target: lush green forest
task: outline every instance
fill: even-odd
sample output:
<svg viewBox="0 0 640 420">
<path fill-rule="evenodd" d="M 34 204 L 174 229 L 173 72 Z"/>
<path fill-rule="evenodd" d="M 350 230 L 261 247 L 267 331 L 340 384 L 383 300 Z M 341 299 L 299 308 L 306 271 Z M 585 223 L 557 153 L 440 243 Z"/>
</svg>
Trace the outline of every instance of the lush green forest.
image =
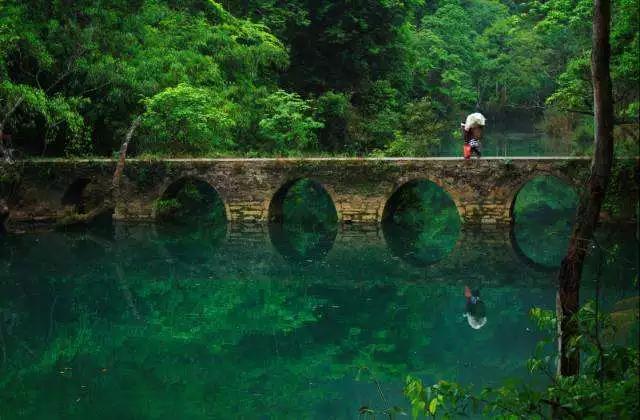
<svg viewBox="0 0 640 420">
<path fill-rule="evenodd" d="M 490 126 L 531 123 L 556 142 L 575 144 L 574 150 L 589 151 L 593 131 L 589 58 L 592 4 L 589 0 L 518 1 L 514 0 L 395 0 L 360 1 L 252 0 L 216 2 L 209 0 L 62 1 L 0 0 L 0 131 L 5 133 L 5 144 L 21 154 L 40 156 L 113 155 L 131 126 L 141 125 L 134 134 L 133 152 L 139 155 L 307 155 L 330 154 L 359 155 L 433 155 L 446 143 L 458 141 L 459 123 L 467 112 L 479 110 L 488 116 Z M 618 150 L 625 152 L 637 134 L 639 66 L 639 19 L 635 0 L 613 0 L 612 71 L 616 104 Z"/>
</svg>

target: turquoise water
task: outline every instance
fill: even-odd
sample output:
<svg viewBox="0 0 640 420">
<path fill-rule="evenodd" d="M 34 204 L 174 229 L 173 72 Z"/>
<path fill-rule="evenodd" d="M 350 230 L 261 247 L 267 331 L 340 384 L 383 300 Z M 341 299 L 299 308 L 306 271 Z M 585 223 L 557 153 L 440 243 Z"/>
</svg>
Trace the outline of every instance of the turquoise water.
<svg viewBox="0 0 640 420">
<path fill-rule="evenodd" d="M 360 228 L 319 224 L 310 219 L 299 225 L 289 220 L 269 227 L 222 225 L 121 225 L 7 236 L 0 242 L 0 419 L 214 418 L 219 419 L 357 419 L 359 406 L 384 408 L 396 405 L 409 409 L 401 391 L 407 373 L 420 377 L 428 383 L 443 379 L 493 386 L 506 379 L 530 381 L 525 364 L 540 336 L 527 314 L 531 307 L 554 308 L 555 259 L 567 245 L 561 229 L 555 228 L 564 213 L 539 205 L 540 200 L 522 195 L 515 229 L 464 230 L 443 228 L 450 214 L 436 192 L 427 192 L 438 223 L 417 223 L 413 228 L 401 222 L 420 216 L 390 217 L 392 226 Z M 602 277 L 604 308 L 635 293 L 632 281 L 637 270 L 637 242 L 629 228 L 603 227 L 598 237 L 608 260 Z M 464 285 L 478 289 L 486 307 L 487 323 L 480 329 L 471 329 L 465 316 Z M 583 300 L 594 296 L 594 275 L 601 252 L 591 255 L 584 277 Z M 285 214 L 291 211 L 292 201 L 284 201 Z M 544 181 L 535 190 L 545 190 Z"/>
<path fill-rule="evenodd" d="M 529 126 L 519 130 L 494 128 L 490 126 L 486 129 L 485 136 L 482 140 L 482 152 L 484 156 L 502 156 L 506 157 L 519 156 L 559 156 L 582 155 L 586 154 L 584 148 L 571 141 L 548 137 L 545 133 L 538 131 Z M 462 156 L 462 136 L 456 134 L 443 140 L 435 155 L 440 156 Z"/>
</svg>

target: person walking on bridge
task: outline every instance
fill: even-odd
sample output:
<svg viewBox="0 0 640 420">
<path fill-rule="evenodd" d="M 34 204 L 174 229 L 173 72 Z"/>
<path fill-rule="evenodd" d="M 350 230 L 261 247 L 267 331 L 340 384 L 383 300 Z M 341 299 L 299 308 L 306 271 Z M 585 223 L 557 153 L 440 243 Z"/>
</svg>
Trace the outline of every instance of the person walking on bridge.
<svg viewBox="0 0 640 420">
<path fill-rule="evenodd" d="M 464 158 L 468 160 L 474 153 L 479 159 L 481 156 L 481 141 L 483 134 L 483 130 L 486 124 L 486 118 L 480 113 L 473 113 L 467 116 L 465 123 L 461 124 L 463 131 L 464 146 L 463 150 Z"/>
</svg>

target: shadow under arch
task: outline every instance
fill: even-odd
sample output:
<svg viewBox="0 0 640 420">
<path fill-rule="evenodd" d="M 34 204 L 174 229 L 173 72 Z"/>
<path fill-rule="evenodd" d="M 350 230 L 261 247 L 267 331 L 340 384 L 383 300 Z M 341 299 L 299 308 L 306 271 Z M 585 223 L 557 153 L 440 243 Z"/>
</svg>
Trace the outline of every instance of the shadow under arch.
<svg viewBox="0 0 640 420">
<path fill-rule="evenodd" d="M 333 201 L 327 190 L 317 181 L 307 178 L 295 178 L 284 183 L 276 192 L 269 203 L 268 218 L 268 227 L 270 240 L 273 246 L 282 257 L 289 261 L 299 263 L 311 263 L 323 260 L 332 248 L 336 238 L 338 229 L 338 214 Z"/>
<path fill-rule="evenodd" d="M 105 201 L 105 195 L 109 192 L 91 178 L 81 177 L 76 179 L 68 186 L 60 200 L 60 204 L 78 214 L 84 214 L 89 213 L 93 210 L 99 208 Z"/>
<path fill-rule="evenodd" d="M 578 201 L 578 196 L 573 182 L 565 177 L 549 173 L 539 173 L 524 180 L 515 191 L 511 200 L 510 213 L 511 224 L 509 235 L 511 249 L 519 261 L 537 271 L 546 272 L 553 272 L 558 270 L 563 256 L 565 255 L 573 224 Z"/>
<path fill-rule="evenodd" d="M 81 216 L 77 222 L 73 223 L 63 224 L 65 230 L 82 229 L 82 225 L 88 224 L 94 228 L 98 228 L 104 234 L 112 232 L 113 224 L 113 217 L 114 209 L 112 205 L 104 205 L 110 190 L 103 185 L 91 178 L 83 177 L 75 179 L 67 188 L 61 198 L 60 203 L 66 216 Z"/>
<path fill-rule="evenodd" d="M 431 266 L 453 254 L 454 250 L 460 246 L 462 221 L 456 203 L 444 188 L 428 178 L 418 178 L 406 182 L 397 188 L 391 195 L 385 204 L 382 213 L 382 228 L 385 241 L 393 254 L 412 266 L 421 267 Z"/>
<path fill-rule="evenodd" d="M 6 235 L 7 231 L 7 227 L 8 221 L 10 217 L 10 210 L 7 204 L 6 204 L 4 200 L 0 200 L 0 238 L 2 238 L 2 236 Z"/>
</svg>

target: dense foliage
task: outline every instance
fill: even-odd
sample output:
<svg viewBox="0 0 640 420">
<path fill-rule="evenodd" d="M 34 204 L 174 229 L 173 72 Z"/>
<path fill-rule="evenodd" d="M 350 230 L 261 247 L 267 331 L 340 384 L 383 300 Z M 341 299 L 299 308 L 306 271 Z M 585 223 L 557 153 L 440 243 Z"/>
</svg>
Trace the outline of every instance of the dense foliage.
<svg viewBox="0 0 640 420">
<path fill-rule="evenodd" d="M 109 155 L 117 149 L 129 125 L 141 115 L 143 122 L 133 145 L 138 153 L 181 155 L 338 153 L 347 154 L 433 155 L 458 141 L 457 126 L 465 113 L 478 109 L 490 116 L 490 124 L 537 122 L 559 143 L 574 142 L 578 151 L 588 149 L 592 135 L 591 100 L 589 65 L 591 18 L 590 0 L 513 1 L 507 0 L 290 1 L 270 0 L 223 1 L 203 0 L 73 1 L 1 0 L 0 9 L 0 131 L 11 134 L 13 147 L 33 155 L 89 154 Z M 613 0 L 612 68 L 618 120 L 617 141 L 627 144 L 637 133 L 639 58 L 638 14 L 633 0 Z"/>
<path fill-rule="evenodd" d="M 533 308 L 532 315 L 540 327 L 547 331 L 548 337 L 538 344 L 535 356 L 526 362 L 531 374 L 546 377 L 551 382 L 547 387 L 531 386 L 531 382 L 524 384 L 507 383 L 497 388 L 486 388 L 479 392 L 470 387 L 445 381 L 425 387 L 422 381 L 408 376 L 405 392 L 411 402 L 414 418 L 423 417 L 458 418 L 481 413 L 486 417 L 503 419 L 522 418 L 534 419 L 563 418 L 595 419 L 602 418 L 629 419 L 636 418 L 640 408 L 638 393 L 640 389 L 640 358 L 637 339 L 637 313 L 638 297 L 619 302 L 613 315 L 599 313 L 598 304 L 591 301 L 584 305 L 578 314 L 580 333 L 572 344 L 574 351 L 582 351 L 584 360 L 581 375 L 566 377 L 554 377 L 553 370 L 554 358 L 549 350 L 543 351 L 544 347 L 554 343 L 556 323 L 554 312 Z M 616 323 L 612 319 L 629 318 L 630 324 Z"/>
</svg>

